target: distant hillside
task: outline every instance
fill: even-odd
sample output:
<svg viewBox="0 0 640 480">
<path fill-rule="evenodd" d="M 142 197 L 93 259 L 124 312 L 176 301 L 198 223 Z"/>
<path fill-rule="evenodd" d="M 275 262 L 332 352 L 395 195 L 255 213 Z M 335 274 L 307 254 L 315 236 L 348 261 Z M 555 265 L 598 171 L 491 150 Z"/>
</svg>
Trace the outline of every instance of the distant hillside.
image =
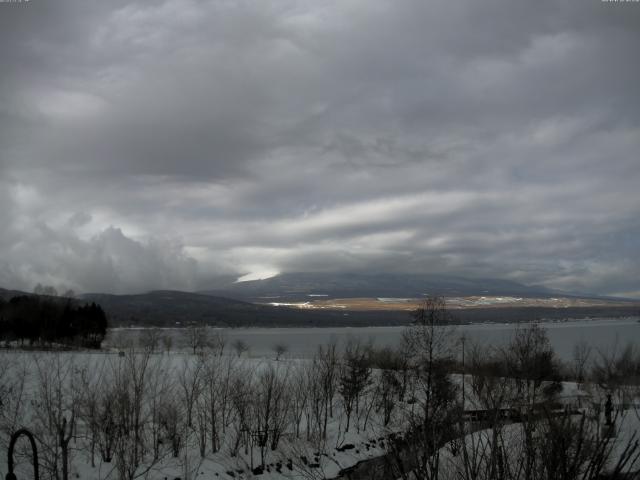
<svg viewBox="0 0 640 480">
<path fill-rule="evenodd" d="M 340 274 L 318 273 L 285 273 L 263 280 L 230 283 L 225 286 L 220 285 L 203 293 L 256 302 L 264 302 L 266 298 L 271 298 L 292 301 L 299 301 L 315 295 L 321 295 L 330 298 L 370 298 L 383 297 L 420 298 L 426 295 L 464 296 L 483 295 L 494 296 L 501 295 L 508 296 L 545 297 L 559 293 L 540 286 L 527 286 L 513 281 L 494 279 L 472 279 L 449 276 L 413 274 Z"/>
<path fill-rule="evenodd" d="M 156 291 L 138 295 L 108 295 L 100 294 L 82 295 L 83 299 L 96 302 L 104 308 L 113 326 L 184 326 L 195 323 L 224 327 L 313 327 L 399 325 L 408 325 L 411 321 L 411 313 L 406 311 L 355 311 L 333 310 L 305 310 L 256 304 L 201 294 L 172 291 Z M 543 319 L 558 320 L 569 318 L 602 317 L 616 317 L 638 315 L 640 307 L 637 303 L 626 306 L 602 306 L 559 308 L 531 307 L 451 309 L 454 322 L 459 323 L 490 322 L 524 322 Z"/>
<path fill-rule="evenodd" d="M 224 327 L 311 327 L 405 325 L 411 322 L 410 311 L 355 311 L 333 310 L 304 310 L 255 304 L 213 296 L 175 291 L 154 291 L 146 294 L 132 295 L 115 295 L 95 294 L 83 295 L 82 299 L 100 304 L 108 314 L 111 326 L 184 326 L 195 323 Z M 595 317 L 614 317 L 638 315 L 639 305 L 635 304 L 630 306 L 552 308 L 536 307 L 514 308 L 476 308 L 451 310 L 454 321 L 461 323 L 486 322 L 520 322 L 544 319 L 556 319 Z"/>
<path fill-rule="evenodd" d="M 203 323 L 210 325 L 230 327 L 251 326 L 307 326 L 366 325 L 407 323 L 409 318 L 406 312 L 391 312 L 385 316 L 377 312 L 351 312 L 346 314 L 341 311 L 304 311 L 282 307 L 259 305 L 232 299 L 200 294 L 175 291 L 154 291 L 145 294 L 129 295 L 89 294 L 82 295 L 83 300 L 96 302 L 105 309 L 113 326 L 122 325 L 139 325 L 182 326 L 195 323 Z"/>
<path fill-rule="evenodd" d="M 153 291 L 148 293 L 131 295 L 118 295 L 95 293 L 76 296 L 78 302 L 96 302 L 106 311 L 110 326 L 183 326 L 195 323 L 224 327 L 304 327 L 406 325 L 411 321 L 411 312 L 398 310 L 366 310 L 324 309 L 314 310 L 255 304 L 245 301 L 206 294 L 175 291 Z M 383 283 L 391 282 L 394 276 L 380 276 L 377 280 L 361 275 L 340 275 L 333 281 L 314 274 L 290 274 L 263 281 L 235 284 L 237 295 L 263 303 L 302 299 L 307 300 L 308 295 L 325 295 L 344 298 L 350 295 L 369 295 L 373 297 L 418 297 L 425 293 L 445 293 L 450 296 L 463 296 L 482 287 L 484 295 L 514 295 L 542 298 L 551 296 L 542 289 L 523 286 L 512 282 L 490 281 L 485 282 L 450 279 L 436 291 L 433 283 L 422 282 L 421 285 L 431 285 L 434 291 L 410 286 L 410 279 L 404 276 L 404 288 Z M 546 319 L 635 316 L 640 315 L 640 303 L 634 302 L 607 305 L 603 303 L 585 307 L 551 308 L 544 307 L 452 308 L 451 312 L 455 320 L 460 323 L 481 322 L 519 322 Z M 0 289 L 0 298 L 7 300 L 14 296 L 34 294 L 13 290 Z M 260 298 L 260 294 L 267 295 L 279 295 L 279 300 Z M 413 276 L 417 283 L 423 276 Z"/>
<path fill-rule="evenodd" d="M 26 296 L 33 295 L 34 294 L 16 290 L 12 290 L 1 288 L 0 289 L 0 298 L 6 301 L 14 297 L 19 296 L 28 295 Z"/>
</svg>

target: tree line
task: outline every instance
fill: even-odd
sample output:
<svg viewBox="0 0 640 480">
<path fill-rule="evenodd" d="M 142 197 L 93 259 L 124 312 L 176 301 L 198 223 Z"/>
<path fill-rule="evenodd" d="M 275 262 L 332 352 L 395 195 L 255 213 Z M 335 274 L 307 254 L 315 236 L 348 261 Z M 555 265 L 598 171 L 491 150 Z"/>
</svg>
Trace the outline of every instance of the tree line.
<svg viewBox="0 0 640 480">
<path fill-rule="evenodd" d="M 106 335 L 107 327 L 107 316 L 101 307 L 94 303 L 83 305 L 79 304 L 68 298 L 47 297 L 35 295 L 24 295 L 14 297 L 7 301 L 0 299 L 0 340 L 8 344 L 16 341 L 21 347 L 26 345 L 42 347 L 69 346 L 98 349 Z"/>
</svg>

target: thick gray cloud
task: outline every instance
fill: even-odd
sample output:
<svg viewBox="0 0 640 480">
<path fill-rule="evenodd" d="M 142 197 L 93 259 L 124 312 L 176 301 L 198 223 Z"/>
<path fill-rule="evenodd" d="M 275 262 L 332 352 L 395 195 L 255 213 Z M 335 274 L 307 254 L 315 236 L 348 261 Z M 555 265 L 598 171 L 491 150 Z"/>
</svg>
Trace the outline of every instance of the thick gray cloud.
<svg viewBox="0 0 640 480">
<path fill-rule="evenodd" d="M 280 271 L 422 271 L 502 277 L 564 289 L 640 296 L 640 160 L 640 66 L 636 60 L 640 36 L 640 4 L 591 0 L 512 2 L 505 0 L 417 1 L 364 0 L 243 2 L 164 0 L 144 2 L 36 1 L 0 4 L 0 199 L 4 207 L 0 212 L 0 285 L 29 289 L 38 282 L 88 291 L 130 292 L 158 288 L 205 289 L 210 279 L 220 274 L 263 275 Z"/>
</svg>

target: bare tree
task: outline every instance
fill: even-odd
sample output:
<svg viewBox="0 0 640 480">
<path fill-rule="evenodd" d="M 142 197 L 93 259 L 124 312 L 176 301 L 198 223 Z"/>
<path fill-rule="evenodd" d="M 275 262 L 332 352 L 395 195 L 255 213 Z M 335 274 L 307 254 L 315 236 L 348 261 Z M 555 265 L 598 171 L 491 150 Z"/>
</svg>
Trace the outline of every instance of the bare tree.
<svg viewBox="0 0 640 480">
<path fill-rule="evenodd" d="M 276 356 L 276 361 L 279 361 L 283 355 L 285 355 L 288 351 L 288 346 L 284 344 L 280 343 L 274 345 L 272 349 L 274 352 Z"/>
<path fill-rule="evenodd" d="M 524 479 L 529 480 L 535 478 L 536 445 L 534 434 L 536 427 L 536 414 L 544 403 L 549 401 L 561 387 L 559 380 L 559 369 L 545 330 L 537 322 L 516 331 L 513 339 L 505 351 L 507 373 L 514 381 L 516 389 L 516 407 L 522 411 L 524 435 Z"/>
<path fill-rule="evenodd" d="M 161 337 L 162 344 L 164 349 L 167 354 L 171 351 L 173 344 L 173 339 L 171 335 L 167 333 Z"/>
<path fill-rule="evenodd" d="M 206 359 L 202 374 L 203 385 L 200 405 L 205 411 L 202 415 L 208 425 L 209 444 L 212 454 L 220 450 L 222 436 L 225 432 L 230 420 L 231 410 L 231 400 L 234 373 L 236 366 L 236 361 L 234 357 L 209 356 Z"/>
<path fill-rule="evenodd" d="M 251 433 L 258 438 L 261 457 L 261 465 L 264 466 L 266 448 L 270 447 L 274 451 L 277 447 L 281 436 L 287 424 L 289 418 L 288 369 L 277 369 L 270 364 L 259 372 L 255 389 L 255 412 L 254 417 L 255 423 Z"/>
<path fill-rule="evenodd" d="M 403 442 L 388 442 L 391 453 L 390 458 L 395 477 L 409 478 L 411 471 L 417 478 L 430 479 L 438 479 L 440 464 L 440 446 L 450 439 L 457 421 L 458 408 L 455 388 L 448 375 L 448 371 L 453 361 L 453 349 L 457 340 L 455 332 L 451 326 L 451 319 L 444 297 L 427 297 L 413 314 L 413 324 L 405 330 L 403 337 L 403 349 L 407 352 L 411 373 L 411 397 L 402 412 L 407 429 Z"/>
<path fill-rule="evenodd" d="M 145 350 L 149 350 L 151 353 L 155 353 L 159 346 L 161 337 L 161 333 L 160 329 L 156 328 L 146 328 L 141 332 L 139 341 L 141 345 Z"/>
<path fill-rule="evenodd" d="M 105 367 L 104 361 L 93 361 L 86 368 L 81 371 L 80 380 L 81 395 L 79 409 L 79 415 L 86 429 L 86 440 L 89 445 L 89 453 L 92 468 L 96 466 L 95 460 L 96 450 L 100 444 L 100 438 L 101 420 L 100 413 L 101 399 L 106 394 L 104 386 L 105 376 L 104 377 Z"/>
<path fill-rule="evenodd" d="M 574 346 L 572 354 L 572 375 L 578 383 L 583 383 L 586 379 L 586 375 L 589 370 L 589 363 L 591 359 L 592 349 L 590 345 L 584 340 L 577 342 Z"/>
<path fill-rule="evenodd" d="M 233 426 L 235 429 L 235 437 L 230 447 L 230 456 L 237 456 L 240 446 L 244 446 L 246 454 L 248 451 L 251 439 L 250 434 L 253 424 L 253 399 L 255 394 L 253 389 L 252 372 L 251 372 L 239 365 L 232 380 L 231 397 L 232 404 L 235 412 Z"/>
<path fill-rule="evenodd" d="M 245 353 L 249 351 L 249 347 L 245 341 L 241 339 L 238 339 L 233 342 L 232 347 L 236 353 L 238 357 L 240 357 Z"/>
<path fill-rule="evenodd" d="M 528 326 L 517 329 L 511 342 L 505 351 L 505 359 L 508 369 L 506 373 L 515 380 L 521 404 L 531 408 L 540 402 L 549 399 L 549 395 L 553 393 L 554 385 L 548 383 L 549 379 L 558 382 L 559 378 L 559 366 L 552 349 L 545 329 L 536 322 Z"/>
<path fill-rule="evenodd" d="M 635 437 L 624 443 L 619 443 L 599 436 L 593 424 L 584 417 L 565 413 L 558 415 L 549 415 L 539 418 L 533 438 L 536 446 L 532 460 L 531 472 L 527 472 L 529 441 L 522 425 L 518 423 L 506 425 L 501 429 L 496 442 L 491 440 L 495 434 L 491 429 L 484 429 L 459 439 L 460 449 L 467 454 L 453 454 L 444 449 L 440 478 L 466 480 L 524 480 L 529 475 L 537 480 L 586 480 L 635 478 L 627 474 L 638 466 L 638 445 Z"/>
<path fill-rule="evenodd" d="M 376 400 L 378 408 L 382 411 L 382 420 L 384 427 L 388 426 L 391 420 L 394 409 L 395 409 L 398 397 L 398 392 L 400 389 L 400 383 L 395 372 L 390 369 L 385 369 L 380 372 L 376 385 Z"/>
<path fill-rule="evenodd" d="M 199 455 L 203 460 L 206 456 L 211 422 L 209 417 L 211 412 L 208 407 L 207 399 L 204 393 L 206 386 L 203 379 L 201 382 L 200 392 L 196 399 L 195 412 L 195 420 L 193 428 L 197 440 Z"/>
<path fill-rule="evenodd" d="M 633 405 L 632 409 L 638 419 L 640 419 L 640 409 L 637 403 L 637 399 L 640 395 L 640 349 L 630 343 L 623 348 L 619 348 L 617 341 L 612 349 L 599 351 L 592 364 L 591 377 L 596 387 L 595 397 L 593 401 L 596 416 L 601 412 L 604 398 L 608 397 L 623 405 Z"/>
<path fill-rule="evenodd" d="M 346 345 L 343 357 L 343 362 L 339 378 L 339 392 L 341 396 L 344 410 L 346 414 L 346 422 L 345 431 L 349 431 L 350 427 L 350 422 L 354 408 L 357 414 L 359 409 L 360 399 L 369 385 L 370 381 L 371 370 L 367 356 L 367 349 L 358 341 L 351 339 Z"/>
<path fill-rule="evenodd" d="M 299 365 L 293 367 L 290 375 L 291 381 L 291 414 L 296 438 L 300 438 L 301 428 L 301 424 L 308 406 L 309 398 L 309 391 L 313 388 L 311 384 L 312 380 L 308 374 L 308 368 Z"/>
<path fill-rule="evenodd" d="M 162 430 L 164 441 L 168 442 L 170 448 L 171 454 L 174 458 L 178 458 L 184 446 L 185 438 L 185 429 L 182 420 L 183 416 L 180 406 L 180 401 L 175 394 L 168 394 L 163 397 L 159 407 L 159 423 Z"/>
<path fill-rule="evenodd" d="M 494 348 L 483 348 L 477 345 L 471 345 L 467 359 L 466 367 L 470 373 L 470 381 L 471 413 L 477 412 L 477 418 L 468 419 L 480 422 L 488 429 L 487 435 L 469 435 L 461 444 L 463 478 L 467 479 L 476 478 L 497 479 L 504 474 L 504 460 L 501 455 L 504 448 L 503 435 L 503 427 L 512 420 L 505 414 L 513 403 L 515 388 L 514 382 L 506 376 L 507 367 L 504 352 Z M 461 427 L 459 431 L 463 436 L 466 432 L 465 418 L 461 417 Z M 466 404 L 463 409 L 467 410 Z"/>
<path fill-rule="evenodd" d="M 630 392 L 636 389 L 632 387 L 640 384 L 640 352 L 635 345 L 630 343 L 621 348 L 616 344 L 610 351 L 600 350 L 593 363 L 592 373 L 593 379 L 602 389 L 609 393 L 616 393 L 624 395 L 628 397 Z"/>
<path fill-rule="evenodd" d="M 338 347 L 336 341 L 332 341 L 324 346 L 319 346 L 316 354 L 316 358 L 318 365 L 319 387 L 322 415 L 321 434 L 324 440 L 327 436 L 327 427 L 329 418 L 333 418 L 334 400 L 338 383 L 339 370 L 340 364 L 339 365 Z"/>
<path fill-rule="evenodd" d="M 182 472 L 182 478 L 185 480 L 191 480 L 195 479 L 199 476 L 199 472 L 201 467 L 204 462 L 204 456 L 196 454 L 189 449 L 185 447 L 182 452 L 181 462 Z"/>
<path fill-rule="evenodd" d="M 187 344 L 192 351 L 193 355 L 197 354 L 210 346 L 209 331 L 205 325 L 201 324 L 202 325 L 191 325 L 186 328 L 183 333 Z"/>
<path fill-rule="evenodd" d="M 58 292 L 56 288 L 52 286 L 47 285 L 43 286 L 39 282 L 34 289 L 34 293 L 37 295 L 52 296 L 58 296 Z"/>
<path fill-rule="evenodd" d="M 99 389 L 99 394 L 96 407 L 96 420 L 94 424 L 96 440 L 96 443 L 101 455 L 101 460 L 107 463 L 111 463 L 115 453 L 115 448 L 120 436 L 120 428 L 117 422 L 116 407 L 117 392 L 111 382 L 106 382 L 95 386 Z"/>
<path fill-rule="evenodd" d="M 209 335 L 209 345 L 214 354 L 218 356 L 222 356 L 224 354 L 225 348 L 227 344 L 227 340 L 226 336 L 223 332 L 219 331 L 215 331 Z"/>
<path fill-rule="evenodd" d="M 609 440 L 600 430 L 601 416 L 576 415 L 569 411 L 559 411 L 548 401 L 557 384 L 557 366 L 544 331 L 535 325 L 518 330 L 510 345 L 502 351 L 495 349 L 473 349 L 470 358 L 472 396 L 477 400 L 485 430 L 478 434 L 468 435 L 462 442 L 462 454 L 459 459 L 456 477 L 465 479 L 561 479 L 565 480 L 607 478 L 627 478 L 618 476 L 627 471 L 638 461 L 638 445 L 635 437 L 624 443 Z"/>
<path fill-rule="evenodd" d="M 152 370 L 150 363 L 150 351 L 137 353 L 131 348 L 123 356 L 116 359 L 109 364 L 110 391 L 109 395 L 110 401 L 105 410 L 108 415 L 107 425 L 114 425 L 106 433 L 114 453 L 116 462 L 116 469 L 121 480 L 130 480 L 145 475 L 160 460 L 149 455 L 146 440 L 145 429 L 152 416 L 148 407 L 149 380 Z"/>
<path fill-rule="evenodd" d="M 305 368 L 305 373 L 309 379 L 308 386 L 308 396 L 305 409 L 306 427 L 306 440 L 318 444 L 322 441 L 326 440 L 326 430 L 322 427 L 327 424 L 327 419 L 329 415 L 328 398 L 328 392 L 326 386 L 326 375 L 321 361 L 317 354 Z"/>
<path fill-rule="evenodd" d="M 27 412 L 28 386 L 30 383 L 30 371 L 31 359 L 24 357 L 17 357 L 10 354 L 0 353 L 0 431 L 3 435 L 0 435 L 1 446 L 6 450 L 8 447 L 8 440 L 13 432 L 25 426 L 25 422 L 28 416 Z"/>
<path fill-rule="evenodd" d="M 37 373 L 37 389 L 34 414 L 36 423 L 35 427 L 36 435 L 41 439 L 42 455 L 45 467 L 52 477 L 68 480 L 71 460 L 71 440 L 75 437 L 76 423 L 78 419 L 80 400 L 80 381 L 74 356 L 69 355 L 49 354 L 42 357 L 36 357 L 35 362 Z"/>
<path fill-rule="evenodd" d="M 145 414 L 147 427 L 146 432 L 147 437 L 146 441 L 148 450 L 148 444 L 150 444 L 154 462 L 158 462 L 162 455 L 162 448 L 163 443 L 161 419 L 163 399 L 174 395 L 175 371 L 171 367 L 166 357 L 156 357 L 154 362 L 150 362 L 149 369 L 146 380 L 146 385 Z"/>
<path fill-rule="evenodd" d="M 186 417 L 186 423 L 189 428 L 193 428 L 193 414 L 196 403 L 201 391 L 201 378 L 203 371 L 204 364 L 201 357 L 195 358 L 184 357 L 180 368 L 178 372 L 178 383 L 181 395 L 180 401 L 184 406 Z"/>
</svg>

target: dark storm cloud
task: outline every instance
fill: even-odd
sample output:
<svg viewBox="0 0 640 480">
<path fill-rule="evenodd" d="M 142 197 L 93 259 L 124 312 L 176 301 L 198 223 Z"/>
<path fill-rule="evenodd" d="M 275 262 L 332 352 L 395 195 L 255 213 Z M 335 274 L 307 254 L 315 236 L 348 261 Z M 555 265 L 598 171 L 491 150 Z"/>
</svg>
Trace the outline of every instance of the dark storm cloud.
<svg viewBox="0 0 640 480">
<path fill-rule="evenodd" d="M 293 270 L 424 271 L 503 277 L 560 288 L 639 296 L 640 167 L 636 156 L 640 146 L 640 73 L 636 49 L 640 39 L 640 8 L 636 3 L 576 2 L 440 1 L 233 2 L 172 0 L 144 2 L 32 2 L 0 4 L 0 199 L 5 207 L 0 213 L 0 284 L 28 289 L 37 282 L 85 290 L 138 291 L 153 288 L 201 289 L 217 274 L 261 274 Z"/>
</svg>

